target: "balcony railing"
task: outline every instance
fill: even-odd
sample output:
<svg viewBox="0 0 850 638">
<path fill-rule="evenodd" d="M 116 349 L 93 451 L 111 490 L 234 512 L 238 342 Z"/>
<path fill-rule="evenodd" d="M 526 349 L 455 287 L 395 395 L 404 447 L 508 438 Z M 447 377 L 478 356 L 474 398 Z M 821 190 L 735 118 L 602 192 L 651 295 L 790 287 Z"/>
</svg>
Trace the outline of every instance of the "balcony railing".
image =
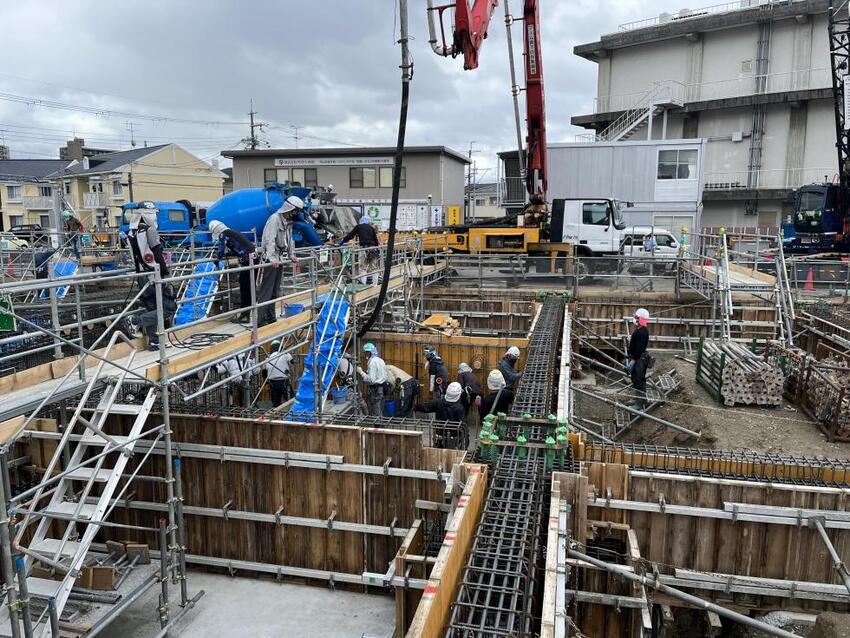
<svg viewBox="0 0 850 638">
<path fill-rule="evenodd" d="M 836 171 L 834 167 L 817 167 L 813 168 L 765 169 L 754 171 L 743 170 L 739 171 L 704 173 L 704 190 L 733 190 L 749 188 L 796 188 L 807 184 L 831 180 Z"/>
<path fill-rule="evenodd" d="M 662 13 L 654 17 L 621 24 L 618 28 L 618 32 L 623 32 L 701 17 L 712 14 L 723 13 L 762 6 L 779 6 L 788 5 L 803 0 L 738 0 L 736 1 L 713 5 L 696 9 L 683 9 L 677 13 Z"/>
<path fill-rule="evenodd" d="M 111 206 L 110 195 L 106 193 L 94 192 L 83 193 L 83 208 L 105 208 Z"/>
<path fill-rule="evenodd" d="M 678 97 L 686 102 L 695 102 L 707 100 L 739 97 L 761 93 L 778 93 L 794 91 L 831 88 L 831 72 L 829 68 L 817 68 L 770 74 L 762 76 L 750 75 L 724 80 L 694 84 L 683 84 L 673 81 L 657 82 L 647 91 L 601 96 L 595 98 L 594 107 L 596 113 L 619 112 L 636 108 L 644 102 L 648 93 L 662 87 L 674 98 Z M 764 90 L 756 90 L 759 79 L 764 81 Z"/>
<path fill-rule="evenodd" d="M 24 196 L 21 203 L 24 208 L 30 210 L 49 210 L 53 208 L 53 198 L 49 196 Z"/>
<path fill-rule="evenodd" d="M 525 180 L 520 177 L 504 177 L 499 184 L 499 196 L 498 206 L 503 207 L 516 207 L 523 206 L 526 202 L 526 196 L 527 194 Z"/>
</svg>

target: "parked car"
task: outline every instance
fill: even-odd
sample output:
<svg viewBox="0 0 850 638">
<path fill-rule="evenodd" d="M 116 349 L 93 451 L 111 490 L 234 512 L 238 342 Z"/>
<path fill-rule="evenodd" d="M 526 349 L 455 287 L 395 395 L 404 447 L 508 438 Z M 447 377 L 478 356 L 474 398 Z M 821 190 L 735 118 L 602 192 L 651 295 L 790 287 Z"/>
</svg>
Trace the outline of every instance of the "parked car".
<svg viewBox="0 0 850 638">
<path fill-rule="evenodd" d="M 48 239 L 47 231 L 39 224 L 22 224 L 15 225 L 10 228 L 9 232 L 19 239 L 26 241 L 29 244 L 42 245 L 47 243 Z"/>
<path fill-rule="evenodd" d="M 647 227 L 635 227 L 627 228 L 624 232 L 620 247 L 620 254 L 629 257 L 641 258 L 640 261 L 630 263 L 630 271 L 643 266 L 648 266 L 647 260 L 652 260 L 656 265 L 660 265 L 667 270 L 675 269 L 675 262 L 679 252 L 679 243 L 673 233 L 664 229 Z M 644 246 L 645 238 L 652 233 L 657 244 L 651 254 L 647 252 Z"/>
<path fill-rule="evenodd" d="M 0 249 L 5 250 L 23 250 L 29 248 L 29 242 L 26 241 L 17 237 L 12 232 L 2 232 L 0 235 Z"/>
</svg>

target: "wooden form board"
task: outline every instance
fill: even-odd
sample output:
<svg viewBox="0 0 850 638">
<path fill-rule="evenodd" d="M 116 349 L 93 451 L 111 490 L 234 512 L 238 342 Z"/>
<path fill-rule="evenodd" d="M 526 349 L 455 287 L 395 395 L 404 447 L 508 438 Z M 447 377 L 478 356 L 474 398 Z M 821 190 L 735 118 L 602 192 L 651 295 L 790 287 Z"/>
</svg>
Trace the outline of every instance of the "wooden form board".
<svg viewBox="0 0 850 638">
<path fill-rule="evenodd" d="M 388 333 L 370 333 L 364 338 L 376 345 L 382 358 L 388 363 L 399 367 L 417 379 L 422 386 L 423 397 L 431 396 L 428 390 L 429 379 L 425 368 L 424 347 L 429 346 L 435 347 L 446 365 L 450 380 L 456 380 L 458 365 L 462 362 L 469 363 L 486 392 L 486 378 L 490 371 L 498 367 L 498 362 L 509 346 L 517 346 L 522 354 L 518 368 L 522 369 L 525 353 L 528 343 L 527 339 L 512 339 L 464 336 L 445 336 L 432 333 L 406 334 Z"/>
<path fill-rule="evenodd" d="M 402 578 L 416 578 L 427 579 L 430 574 L 431 563 L 409 558 L 411 556 L 424 557 L 425 551 L 424 520 L 418 518 L 410 528 L 395 558 L 395 575 Z M 416 609 L 422 597 L 422 590 L 400 587 L 395 587 L 396 607 L 396 636 L 404 636 L 409 626 Z"/>
<path fill-rule="evenodd" d="M 181 463 L 185 506 L 223 510 L 226 504 L 231 511 L 272 515 L 279 510 L 282 515 L 327 521 L 333 514 L 336 522 L 369 523 L 389 529 L 394 520 L 396 529 L 408 529 L 416 519 L 415 499 L 442 500 L 444 484 L 436 479 L 437 466 L 450 473 L 453 464 L 463 459 L 463 451 L 423 449 L 420 433 L 339 426 L 296 425 L 270 421 L 176 416 L 170 420 L 177 455 L 181 445 L 189 443 L 269 450 L 341 455 L 346 463 L 383 465 L 389 458 L 391 467 L 434 470 L 435 480 L 378 475 L 227 460 L 184 457 Z M 319 527 L 311 527 L 186 513 L 186 537 L 189 554 L 294 567 L 301 567 L 359 575 L 364 571 L 384 573 L 397 551 L 403 537 Z M 115 507 L 114 517 L 117 522 L 152 526 L 163 513 L 157 511 Z M 159 484 L 137 481 L 134 485 L 136 501 L 165 503 L 165 489 Z M 134 417 L 111 415 L 108 430 L 115 434 L 126 434 Z M 164 476 L 164 457 L 151 455 L 142 474 Z M 136 532 L 132 539 L 154 544 L 155 538 Z M 105 531 L 109 538 L 127 537 L 127 530 Z M 159 417 L 151 416 L 147 426 L 154 425 Z"/>
<path fill-rule="evenodd" d="M 461 579 L 468 554 L 474 541 L 474 533 L 477 527 L 486 493 L 487 465 L 464 464 L 462 479 L 465 483 L 464 489 L 448 524 L 443 543 L 410 627 L 406 634 L 407 638 L 437 638 L 442 636 Z"/>
</svg>

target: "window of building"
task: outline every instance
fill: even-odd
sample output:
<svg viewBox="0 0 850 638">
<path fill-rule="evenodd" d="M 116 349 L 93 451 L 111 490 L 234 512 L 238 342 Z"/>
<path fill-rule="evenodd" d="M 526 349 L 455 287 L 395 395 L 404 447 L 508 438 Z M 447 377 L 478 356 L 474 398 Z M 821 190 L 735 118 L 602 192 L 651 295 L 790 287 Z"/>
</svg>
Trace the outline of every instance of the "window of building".
<svg viewBox="0 0 850 638">
<path fill-rule="evenodd" d="M 488 202 L 490 206 L 497 206 L 498 204 L 497 197 L 493 196 L 490 196 Z"/>
<path fill-rule="evenodd" d="M 112 185 L 112 191 L 114 197 L 123 196 L 123 185 L 120 180 L 113 180 Z"/>
<path fill-rule="evenodd" d="M 475 205 L 478 206 L 485 206 L 487 201 L 483 198 L 476 198 L 475 201 Z"/>
<path fill-rule="evenodd" d="M 90 186 L 91 190 L 91 192 L 96 193 L 102 193 L 103 191 L 103 184 L 100 182 L 92 182 Z"/>
<path fill-rule="evenodd" d="M 123 214 L 120 213 L 115 216 L 114 223 L 114 225 L 116 228 L 121 226 L 123 222 Z"/>
<path fill-rule="evenodd" d="M 21 201 L 21 187 L 18 185 L 8 185 L 7 188 L 8 201 Z"/>
<path fill-rule="evenodd" d="M 50 218 L 50 214 L 40 214 L 39 217 L 39 223 L 42 228 L 49 228 L 51 225 Z"/>
<path fill-rule="evenodd" d="M 381 167 L 379 170 L 379 178 L 380 188 L 392 188 L 393 173 L 394 167 Z M 406 188 L 406 167 L 401 166 L 400 188 Z"/>
<path fill-rule="evenodd" d="M 692 180 L 697 178 L 697 150 L 693 149 L 687 150 L 659 150 L 658 163 L 657 179 L 662 180 Z"/>
<path fill-rule="evenodd" d="M 64 182 L 64 191 L 66 195 L 70 195 L 71 193 L 71 184 L 69 181 L 65 181 L 67 182 Z"/>
<path fill-rule="evenodd" d="M 291 168 L 291 182 L 293 185 L 304 186 L 305 184 L 305 169 L 301 168 Z"/>
<path fill-rule="evenodd" d="M 11 227 L 19 226 L 23 224 L 23 215 L 9 215 L 10 228 Z"/>
<path fill-rule="evenodd" d="M 53 193 L 53 190 L 51 186 L 39 186 L 39 196 L 44 197 L 52 197 Z"/>
<path fill-rule="evenodd" d="M 278 169 L 270 168 L 266 168 L 264 171 L 264 184 L 269 184 L 278 181 Z"/>
<path fill-rule="evenodd" d="M 376 179 L 377 177 L 375 168 L 352 168 L 350 170 L 350 188 L 376 188 Z"/>
<path fill-rule="evenodd" d="M 683 228 L 693 230 L 693 217 L 688 215 L 686 216 L 662 215 L 654 215 L 653 225 L 657 228 L 666 229 L 678 237 L 681 233 Z"/>
<path fill-rule="evenodd" d="M 583 217 L 582 222 L 583 224 L 608 226 L 608 207 L 607 203 L 601 202 L 590 202 L 583 204 Z"/>
</svg>

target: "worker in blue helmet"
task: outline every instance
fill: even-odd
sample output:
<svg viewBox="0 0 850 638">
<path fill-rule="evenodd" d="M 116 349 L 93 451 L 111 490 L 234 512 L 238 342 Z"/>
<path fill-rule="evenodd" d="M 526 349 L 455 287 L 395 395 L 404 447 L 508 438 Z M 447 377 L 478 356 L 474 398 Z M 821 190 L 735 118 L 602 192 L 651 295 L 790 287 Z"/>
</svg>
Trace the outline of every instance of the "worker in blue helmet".
<svg viewBox="0 0 850 638">
<path fill-rule="evenodd" d="M 387 373 L 385 361 L 379 357 L 377 347 L 372 343 L 365 343 L 363 350 L 368 358 L 367 367 L 366 371 L 359 369 L 358 371 L 361 377 L 367 386 L 367 402 L 368 412 L 370 416 L 382 416 L 384 404 L 384 387 L 387 381 Z"/>
<path fill-rule="evenodd" d="M 363 215 L 356 226 L 345 236 L 339 242 L 339 247 L 350 241 L 356 236 L 361 250 L 359 261 L 360 279 L 361 283 L 372 285 L 378 285 L 378 270 L 380 263 L 380 242 L 375 228 L 371 222 L 371 218 L 367 215 Z"/>
</svg>

